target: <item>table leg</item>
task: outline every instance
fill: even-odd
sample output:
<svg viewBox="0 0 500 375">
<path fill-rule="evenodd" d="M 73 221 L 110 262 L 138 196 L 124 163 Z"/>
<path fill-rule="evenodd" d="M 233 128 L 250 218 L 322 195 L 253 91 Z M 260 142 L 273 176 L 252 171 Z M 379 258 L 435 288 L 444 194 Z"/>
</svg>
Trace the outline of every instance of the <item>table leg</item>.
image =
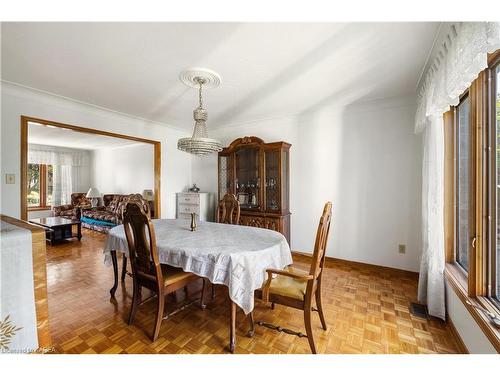
<svg viewBox="0 0 500 375">
<path fill-rule="evenodd" d="M 77 224 L 77 237 L 80 242 L 82 237 L 81 230 L 81 223 Z"/>
<path fill-rule="evenodd" d="M 51 228 L 50 230 L 46 232 L 46 238 L 51 246 L 53 245 L 53 234 L 54 232 Z"/>
<path fill-rule="evenodd" d="M 115 250 L 111 250 L 110 253 L 112 261 L 114 274 L 114 284 L 110 291 L 111 297 L 113 298 L 115 297 L 115 293 L 118 285 L 118 268 L 116 251 Z"/>
<path fill-rule="evenodd" d="M 234 353 L 236 345 L 235 323 L 236 319 L 236 304 L 231 299 L 230 301 L 230 305 L 231 303 L 230 310 L 230 338 L 229 349 L 231 353 Z"/>
<path fill-rule="evenodd" d="M 247 337 L 253 337 L 255 331 L 255 327 L 253 315 L 253 311 L 248 314 L 249 324 L 250 327 L 248 332 L 247 333 Z"/>
</svg>

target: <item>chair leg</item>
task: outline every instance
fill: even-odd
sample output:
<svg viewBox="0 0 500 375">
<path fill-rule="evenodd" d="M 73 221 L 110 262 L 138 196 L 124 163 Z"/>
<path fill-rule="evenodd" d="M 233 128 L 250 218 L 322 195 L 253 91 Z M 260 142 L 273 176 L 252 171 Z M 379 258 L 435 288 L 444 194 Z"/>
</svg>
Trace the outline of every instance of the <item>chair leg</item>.
<svg viewBox="0 0 500 375">
<path fill-rule="evenodd" d="M 320 319 L 322 325 L 322 329 L 327 330 L 327 326 L 322 306 L 322 302 L 321 285 L 321 280 L 318 281 L 318 286 L 316 292 L 316 304 Z"/>
<path fill-rule="evenodd" d="M 311 311 L 312 311 L 310 303 L 308 305 L 306 302 L 306 307 L 304 311 L 304 319 L 307 336 L 311 350 L 313 354 L 316 354 L 316 349 L 313 336 L 311 317 Z"/>
<path fill-rule="evenodd" d="M 211 296 L 212 300 L 214 300 L 216 296 L 215 286 L 216 285 L 212 284 L 211 291 Z"/>
<path fill-rule="evenodd" d="M 129 314 L 128 325 L 130 325 L 133 323 L 136 313 L 138 304 L 141 297 L 141 290 L 140 292 L 141 287 L 137 285 L 137 284 L 134 279 L 133 288 L 133 292 L 132 303 Z"/>
<path fill-rule="evenodd" d="M 122 260 L 122 267 L 121 280 L 122 282 L 125 281 L 126 274 L 127 270 L 127 258 L 123 253 Z"/>
<path fill-rule="evenodd" d="M 158 337 L 163 317 L 164 307 L 165 301 L 165 297 L 163 293 L 159 292 L 157 298 L 158 298 L 157 303 L 157 311 L 155 325 L 153 333 L 152 339 L 153 343 Z"/>
</svg>

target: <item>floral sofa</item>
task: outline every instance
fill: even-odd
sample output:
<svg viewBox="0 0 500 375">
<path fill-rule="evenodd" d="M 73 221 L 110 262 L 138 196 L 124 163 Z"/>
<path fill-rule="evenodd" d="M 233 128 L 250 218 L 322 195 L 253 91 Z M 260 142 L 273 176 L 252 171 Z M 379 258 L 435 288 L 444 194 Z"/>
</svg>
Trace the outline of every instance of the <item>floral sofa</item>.
<svg viewBox="0 0 500 375">
<path fill-rule="evenodd" d="M 53 212 L 54 216 L 57 216 L 73 220 L 77 220 L 80 219 L 81 212 L 83 209 L 87 209 L 91 208 L 91 204 L 90 200 L 86 197 L 86 193 L 71 193 L 71 204 L 64 205 L 58 206 L 53 207 Z"/>
<path fill-rule="evenodd" d="M 81 217 L 82 226 L 86 228 L 105 233 L 115 226 L 121 224 L 123 219 L 123 214 L 127 204 L 130 201 L 135 201 L 142 205 L 145 212 L 149 214 L 149 203 L 143 198 L 141 194 L 131 194 L 127 195 L 115 194 L 105 194 L 103 197 L 103 206 L 82 210 Z"/>
</svg>

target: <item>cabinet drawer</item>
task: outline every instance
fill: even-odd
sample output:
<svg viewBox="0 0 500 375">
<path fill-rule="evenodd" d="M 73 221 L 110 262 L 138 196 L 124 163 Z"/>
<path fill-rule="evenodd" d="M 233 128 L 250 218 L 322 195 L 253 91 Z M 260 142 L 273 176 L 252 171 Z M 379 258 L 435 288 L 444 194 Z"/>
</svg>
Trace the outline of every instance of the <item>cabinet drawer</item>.
<svg viewBox="0 0 500 375">
<path fill-rule="evenodd" d="M 200 213 L 200 209 L 199 205 L 195 204 L 187 204 L 179 203 L 178 206 L 178 212 L 179 214 L 183 213 L 188 214 L 195 212 L 198 216 Z"/>
<path fill-rule="evenodd" d="M 186 204 L 199 204 L 200 200 L 199 194 L 179 194 L 178 197 L 178 203 L 181 204 L 185 203 Z"/>
</svg>

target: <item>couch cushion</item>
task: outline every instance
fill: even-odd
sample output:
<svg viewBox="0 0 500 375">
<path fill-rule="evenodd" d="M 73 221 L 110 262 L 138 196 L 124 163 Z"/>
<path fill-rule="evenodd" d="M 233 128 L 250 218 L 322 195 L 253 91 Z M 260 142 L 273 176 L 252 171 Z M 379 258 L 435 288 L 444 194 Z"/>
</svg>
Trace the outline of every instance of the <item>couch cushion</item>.
<svg viewBox="0 0 500 375">
<path fill-rule="evenodd" d="M 111 200 L 109 204 L 106 208 L 106 212 L 107 211 L 115 213 L 117 210 L 122 199 L 122 197 L 121 196 L 117 196 Z"/>
<path fill-rule="evenodd" d="M 117 224 L 118 222 L 118 215 L 113 212 L 111 212 L 107 210 L 85 210 L 82 215 L 84 217 L 90 218 L 95 220 L 104 221 Z"/>
</svg>

